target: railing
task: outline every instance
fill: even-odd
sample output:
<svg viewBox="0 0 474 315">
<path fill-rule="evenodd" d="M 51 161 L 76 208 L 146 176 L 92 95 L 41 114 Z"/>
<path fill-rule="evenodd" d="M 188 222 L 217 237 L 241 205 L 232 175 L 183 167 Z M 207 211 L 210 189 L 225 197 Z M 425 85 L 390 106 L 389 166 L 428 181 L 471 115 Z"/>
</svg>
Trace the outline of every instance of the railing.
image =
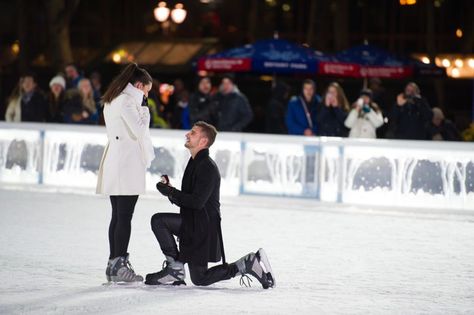
<svg viewBox="0 0 474 315">
<path fill-rule="evenodd" d="M 263 135 L 237 133 L 220 133 L 211 150 L 211 155 L 215 160 L 220 170 L 222 178 L 221 191 L 223 195 L 236 195 L 243 194 L 289 196 L 341 203 L 391 206 L 474 210 L 474 144 L 424 141 L 374 140 Z M 0 123 L 0 183 L 31 184 L 56 186 L 60 189 L 77 187 L 91 189 L 95 187 L 100 159 L 107 140 L 104 127 L 48 124 L 23 124 Z M 154 129 L 151 134 L 156 157 L 147 173 L 147 189 L 152 191 L 161 174 L 168 174 L 172 182 L 178 186 L 190 155 L 184 147 L 184 131 Z"/>
</svg>

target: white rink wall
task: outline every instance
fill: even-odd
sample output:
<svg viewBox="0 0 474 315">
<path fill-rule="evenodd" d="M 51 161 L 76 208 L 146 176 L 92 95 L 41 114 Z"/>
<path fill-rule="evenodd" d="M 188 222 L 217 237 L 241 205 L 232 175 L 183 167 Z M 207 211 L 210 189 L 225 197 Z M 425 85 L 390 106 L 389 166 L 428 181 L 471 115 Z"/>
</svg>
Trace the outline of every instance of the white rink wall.
<svg viewBox="0 0 474 315">
<path fill-rule="evenodd" d="M 238 133 L 220 133 L 210 153 L 220 168 L 222 178 L 221 195 L 234 196 L 242 194 L 287 196 L 350 204 L 402 207 L 474 210 L 474 144 L 424 141 L 374 140 L 263 135 Z M 90 189 L 91 193 L 95 187 L 100 158 L 107 141 L 105 127 L 50 124 L 2 123 L 0 125 L 0 184 L 29 185 L 33 184 L 53 186 L 70 190 L 74 188 Z M 190 155 L 183 146 L 185 131 L 153 129 L 151 133 L 156 156 L 147 174 L 147 188 L 152 191 L 161 174 L 168 174 L 173 183 L 179 183 Z"/>
</svg>

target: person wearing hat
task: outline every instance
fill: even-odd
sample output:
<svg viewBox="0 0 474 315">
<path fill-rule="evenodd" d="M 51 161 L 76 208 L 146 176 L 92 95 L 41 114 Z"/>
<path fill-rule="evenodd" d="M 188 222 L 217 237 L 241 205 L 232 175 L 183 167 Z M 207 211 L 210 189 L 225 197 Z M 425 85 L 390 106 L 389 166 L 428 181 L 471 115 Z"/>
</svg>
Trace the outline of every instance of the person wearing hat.
<svg viewBox="0 0 474 315">
<path fill-rule="evenodd" d="M 66 101 L 65 96 L 66 81 L 61 75 L 57 75 L 51 79 L 49 83 L 50 91 L 48 97 L 49 104 L 46 118 L 47 122 L 60 123 L 64 122 L 63 113 L 64 105 Z"/>
<path fill-rule="evenodd" d="M 349 138 L 376 138 L 376 129 L 383 125 L 384 122 L 382 114 L 377 104 L 372 101 L 372 91 L 369 89 L 364 89 L 360 92 L 360 96 L 357 101 L 353 104 L 353 108 L 351 110 L 344 123 L 346 127 L 350 129 Z"/>
</svg>

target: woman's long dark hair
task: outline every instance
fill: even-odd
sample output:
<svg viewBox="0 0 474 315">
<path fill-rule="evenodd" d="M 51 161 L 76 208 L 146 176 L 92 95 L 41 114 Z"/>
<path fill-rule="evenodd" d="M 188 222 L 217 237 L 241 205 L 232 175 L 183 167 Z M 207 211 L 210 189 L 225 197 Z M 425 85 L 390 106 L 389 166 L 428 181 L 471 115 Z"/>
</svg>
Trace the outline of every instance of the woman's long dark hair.
<svg viewBox="0 0 474 315">
<path fill-rule="evenodd" d="M 124 90 L 128 83 L 135 84 L 137 81 L 145 85 L 146 85 L 152 82 L 152 78 L 148 72 L 144 69 L 139 67 L 136 63 L 129 63 L 123 70 L 110 84 L 102 97 L 102 102 L 103 104 L 112 102 L 120 93 Z"/>
</svg>

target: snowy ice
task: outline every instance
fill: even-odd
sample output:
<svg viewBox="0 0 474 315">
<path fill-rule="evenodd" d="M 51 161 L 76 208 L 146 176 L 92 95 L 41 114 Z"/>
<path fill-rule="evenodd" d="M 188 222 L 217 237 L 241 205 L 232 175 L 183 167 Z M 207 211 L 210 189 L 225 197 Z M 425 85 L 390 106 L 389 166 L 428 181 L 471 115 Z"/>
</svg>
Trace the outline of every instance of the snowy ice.
<svg viewBox="0 0 474 315">
<path fill-rule="evenodd" d="M 240 287 L 237 278 L 206 287 L 196 287 L 188 280 L 187 287 L 103 286 L 108 252 L 107 231 L 110 208 L 107 198 L 90 194 L 60 194 L 33 186 L 19 191 L 4 185 L 0 190 L 0 314 L 282 314 L 474 314 L 474 213 L 466 211 L 452 211 L 341 206 L 309 200 L 271 197 L 226 197 L 222 200 L 223 230 L 227 257 L 230 262 L 264 246 L 276 273 L 277 285 L 275 289 L 263 290 L 255 280 L 251 288 Z M 130 247 L 131 261 L 136 271 L 142 275 L 160 270 L 163 257 L 148 223 L 155 212 L 178 211 L 167 200 L 155 193 L 139 198 L 134 217 Z"/>
</svg>

